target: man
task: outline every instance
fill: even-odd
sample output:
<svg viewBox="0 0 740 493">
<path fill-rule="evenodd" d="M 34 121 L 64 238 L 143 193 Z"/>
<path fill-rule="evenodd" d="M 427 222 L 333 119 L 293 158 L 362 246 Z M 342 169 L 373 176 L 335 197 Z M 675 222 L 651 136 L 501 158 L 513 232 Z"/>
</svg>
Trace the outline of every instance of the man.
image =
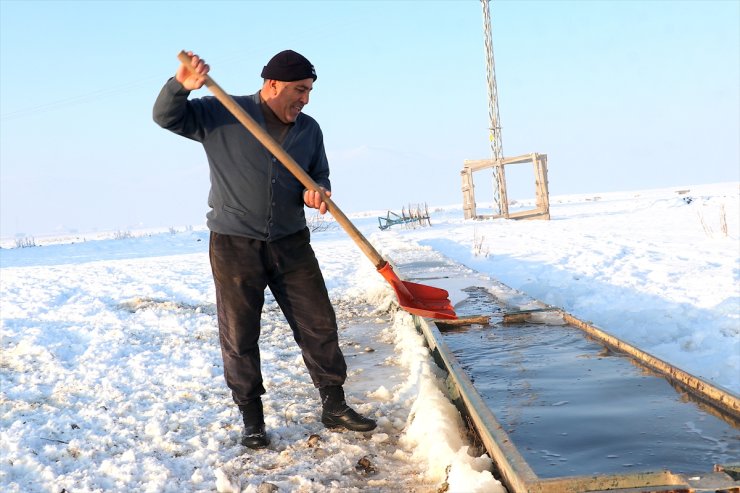
<svg viewBox="0 0 740 493">
<path fill-rule="evenodd" d="M 205 149 L 210 169 L 209 211 L 207 218 L 210 235 L 209 255 L 215 284 L 220 343 L 223 357 L 225 379 L 243 416 L 244 426 L 242 444 L 251 448 L 261 448 L 270 444 L 265 428 L 261 397 L 264 391 L 258 342 L 265 287 L 269 287 L 289 323 L 314 385 L 319 389 L 323 408 L 321 419 L 325 427 L 342 427 L 356 432 L 375 429 L 375 421 L 361 416 L 346 404 L 343 387 L 346 377 L 346 363 L 339 347 L 336 319 L 319 266 L 311 246 L 303 205 L 326 213 L 326 206 L 317 190 L 306 190 L 258 140 L 240 124 L 216 98 L 210 97 L 188 100 L 190 92 L 202 88 L 209 68 L 205 61 L 190 52 L 192 65 L 181 64 L 174 77 L 167 81 L 154 104 L 154 121 L 164 128 L 201 143 Z M 262 70 L 263 86 L 255 95 L 234 98 L 330 196 L 329 168 L 320 127 L 315 120 L 302 112 L 317 77 L 313 65 L 304 57 L 290 49 L 276 54 Z"/>
</svg>

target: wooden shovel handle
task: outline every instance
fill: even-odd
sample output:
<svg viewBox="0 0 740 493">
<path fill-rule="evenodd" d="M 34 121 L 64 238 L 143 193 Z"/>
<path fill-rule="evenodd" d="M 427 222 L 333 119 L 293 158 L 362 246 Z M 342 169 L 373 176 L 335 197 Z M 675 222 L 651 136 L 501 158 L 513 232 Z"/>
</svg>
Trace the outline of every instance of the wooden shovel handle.
<svg viewBox="0 0 740 493">
<path fill-rule="evenodd" d="M 205 84 L 214 95 L 257 139 L 265 147 L 309 190 L 318 191 L 322 199 L 327 205 L 327 209 L 337 221 L 379 270 L 387 263 L 372 245 L 322 189 L 274 139 L 247 113 L 207 74 Z M 189 69 L 192 65 L 192 59 L 184 50 L 178 54 L 178 59 Z"/>
</svg>

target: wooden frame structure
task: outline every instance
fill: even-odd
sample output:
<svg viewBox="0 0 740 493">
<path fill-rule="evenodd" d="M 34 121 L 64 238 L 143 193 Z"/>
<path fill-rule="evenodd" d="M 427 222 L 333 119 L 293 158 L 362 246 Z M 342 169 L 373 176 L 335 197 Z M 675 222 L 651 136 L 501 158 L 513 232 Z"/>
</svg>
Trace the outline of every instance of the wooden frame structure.
<svg viewBox="0 0 740 493">
<path fill-rule="evenodd" d="M 532 153 L 511 158 L 476 160 L 465 160 L 463 168 L 461 172 L 462 180 L 463 208 L 465 219 L 493 219 L 497 218 L 516 219 L 550 219 L 549 208 L 549 194 L 547 174 L 547 154 Z M 514 213 L 509 213 L 505 174 L 505 166 L 513 164 L 525 164 L 531 162 L 534 168 L 536 200 L 536 208 Z M 498 173 L 495 174 L 500 195 L 500 214 L 486 215 L 478 215 L 476 209 L 473 172 L 496 167 Z"/>
</svg>

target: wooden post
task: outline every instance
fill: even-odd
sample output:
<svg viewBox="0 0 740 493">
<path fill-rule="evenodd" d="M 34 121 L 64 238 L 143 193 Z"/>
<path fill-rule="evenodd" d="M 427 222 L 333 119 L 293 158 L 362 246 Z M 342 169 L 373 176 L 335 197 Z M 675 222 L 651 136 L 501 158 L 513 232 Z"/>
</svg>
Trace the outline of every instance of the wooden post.
<svg viewBox="0 0 740 493">
<path fill-rule="evenodd" d="M 546 217 L 548 219 L 550 218 L 549 211 L 549 191 L 547 173 L 547 156 L 535 153 L 533 156 L 533 160 L 535 164 L 535 174 L 537 198 L 537 206 Z"/>
<path fill-rule="evenodd" d="M 473 219 L 477 218 L 475 199 L 473 178 L 472 175 L 472 169 L 466 165 L 461 172 L 462 182 L 463 205 L 464 217 L 466 219 Z"/>
</svg>

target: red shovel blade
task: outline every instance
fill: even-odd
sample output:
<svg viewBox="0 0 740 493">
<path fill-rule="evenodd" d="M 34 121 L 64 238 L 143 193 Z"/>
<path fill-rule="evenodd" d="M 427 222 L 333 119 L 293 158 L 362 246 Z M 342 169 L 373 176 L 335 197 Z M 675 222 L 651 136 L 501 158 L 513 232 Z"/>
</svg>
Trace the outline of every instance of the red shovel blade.
<svg viewBox="0 0 740 493">
<path fill-rule="evenodd" d="M 457 316 L 448 298 L 449 294 L 446 290 L 434 287 L 401 280 L 392 269 L 390 264 L 387 261 L 384 266 L 377 270 L 389 283 L 396 293 L 399 303 L 402 308 L 410 313 L 425 317 L 439 319 L 457 319 Z"/>
</svg>

